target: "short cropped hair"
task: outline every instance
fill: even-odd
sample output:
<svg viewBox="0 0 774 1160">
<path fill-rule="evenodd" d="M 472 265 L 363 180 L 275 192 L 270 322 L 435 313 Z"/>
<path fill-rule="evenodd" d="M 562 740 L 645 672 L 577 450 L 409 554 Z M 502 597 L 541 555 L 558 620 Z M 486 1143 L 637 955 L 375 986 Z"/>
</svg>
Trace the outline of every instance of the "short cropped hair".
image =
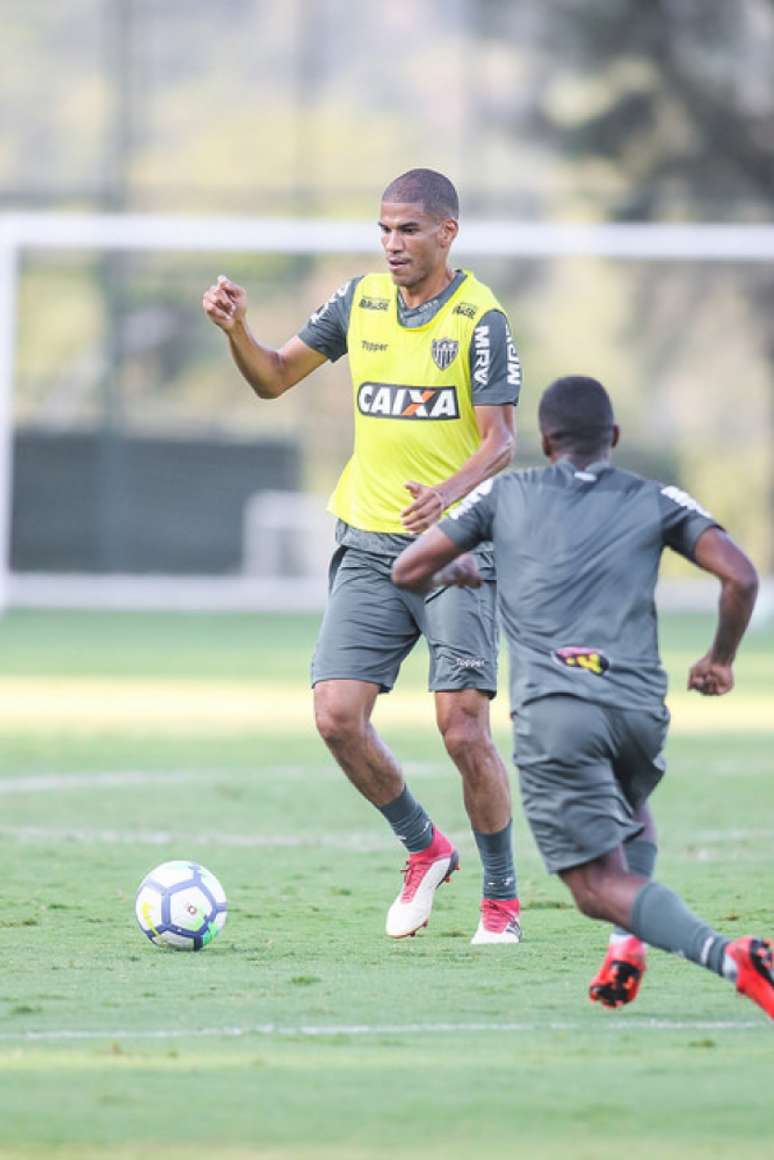
<svg viewBox="0 0 774 1160">
<path fill-rule="evenodd" d="M 382 202 L 401 203 L 420 203 L 428 215 L 439 221 L 448 218 L 459 219 L 459 200 L 456 189 L 450 180 L 442 174 L 430 169 L 419 168 L 410 170 L 396 178 L 387 186 L 382 197 Z"/>
<path fill-rule="evenodd" d="M 602 384 L 594 378 L 578 375 L 570 375 L 555 380 L 545 391 L 540 400 L 538 417 L 541 432 L 549 436 L 558 449 L 594 455 L 608 450 L 612 442 L 615 419 L 610 398 Z"/>
</svg>

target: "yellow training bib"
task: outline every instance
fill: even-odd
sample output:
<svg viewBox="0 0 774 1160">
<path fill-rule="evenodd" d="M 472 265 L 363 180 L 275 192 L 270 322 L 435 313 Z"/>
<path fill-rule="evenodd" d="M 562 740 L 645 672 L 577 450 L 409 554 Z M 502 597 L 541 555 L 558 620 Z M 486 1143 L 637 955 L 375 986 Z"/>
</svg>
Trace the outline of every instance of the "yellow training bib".
<svg viewBox="0 0 774 1160">
<path fill-rule="evenodd" d="M 410 479 L 433 487 L 455 473 L 481 444 L 472 399 L 469 352 L 473 330 L 484 313 L 502 308 L 490 290 L 467 272 L 465 278 L 428 324 L 414 328 L 403 327 L 398 320 L 397 289 L 388 273 L 366 275 L 356 287 L 347 334 L 355 416 L 354 449 L 329 502 L 329 510 L 355 528 L 370 531 L 406 534 L 398 514 L 413 500 L 405 485 Z"/>
</svg>

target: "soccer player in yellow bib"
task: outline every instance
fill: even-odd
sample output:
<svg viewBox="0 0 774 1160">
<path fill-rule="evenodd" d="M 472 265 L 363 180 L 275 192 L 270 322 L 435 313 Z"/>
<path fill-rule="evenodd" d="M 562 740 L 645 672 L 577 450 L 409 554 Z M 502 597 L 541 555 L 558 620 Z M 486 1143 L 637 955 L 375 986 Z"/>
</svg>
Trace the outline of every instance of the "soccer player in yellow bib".
<svg viewBox="0 0 774 1160">
<path fill-rule="evenodd" d="M 338 518 L 328 604 L 311 668 L 317 729 L 352 784 L 383 814 L 408 853 L 403 886 L 388 912 L 385 932 L 395 939 L 413 934 L 428 923 L 436 888 L 458 867 L 458 852 L 407 788 L 399 763 L 373 728 L 371 717 L 377 694 L 391 690 L 403 660 L 423 634 L 430 651 L 429 688 L 434 692 L 437 722 L 448 752 L 461 773 L 464 800 L 483 865 L 483 895 L 474 944 L 514 944 L 522 937 L 511 828 L 511 799 L 508 775 L 491 738 L 488 704 L 496 689 L 497 647 L 494 561 L 488 545 L 475 552 L 485 583 L 478 589 L 452 587 L 421 596 L 398 589 L 389 578 L 393 561 L 415 536 L 438 521 L 448 509 L 511 461 L 515 445 L 514 414 L 522 378 L 506 315 L 492 292 L 469 272 L 450 267 L 448 252 L 458 232 L 458 195 L 449 179 L 431 170 L 415 169 L 396 178 L 384 192 L 378 226 L 389 272 L 371 273 L 347 281 L 281 349 L 275 351 L 260 344 L 248 328 L 246 291 L 223 276 L 203 296 L 204 311 L 226 334 L 235 364 L 260 399 L 276 399 L 326 361 L 349 354 L 355 421 L 354 449 L 331 498 L 330 507 Z"/>
</svg>

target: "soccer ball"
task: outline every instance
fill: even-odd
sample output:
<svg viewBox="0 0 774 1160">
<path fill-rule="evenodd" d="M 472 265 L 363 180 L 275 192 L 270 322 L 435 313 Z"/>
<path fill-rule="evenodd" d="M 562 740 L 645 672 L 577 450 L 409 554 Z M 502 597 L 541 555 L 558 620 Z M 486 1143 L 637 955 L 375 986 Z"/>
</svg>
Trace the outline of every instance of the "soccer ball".
<svg viewBox="0 0 774 1160">
<path fill-rule="evenodd" d="M 156 945 L 182 950 L 198 951 L 210 943 L 224 926 L 227 914 L 226 896 L 218 879 L 207 869 L 193 862 L 171 861 L 159 865 L 144 878 L 137 891 L 135 906 L 136 918 L 143 933 Z"/>
</svg>

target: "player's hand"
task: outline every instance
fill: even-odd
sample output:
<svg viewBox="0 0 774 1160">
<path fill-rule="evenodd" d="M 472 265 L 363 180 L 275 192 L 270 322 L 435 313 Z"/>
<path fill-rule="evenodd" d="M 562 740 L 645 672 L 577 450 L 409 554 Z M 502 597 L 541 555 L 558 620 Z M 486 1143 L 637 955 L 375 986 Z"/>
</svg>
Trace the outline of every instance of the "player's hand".
<svg viewBox="0 0 774 1160">
<path fill-rule="evenodd" d="M 695 690 L 705 696 L 719 696 L 730 692 L 734 686 L 733 672 L 731 664 L 723 664 L 713 659 L 710 653 L 693 664 L 689 672 L 687 688 L 691 690 Z"/>
<path fill-rule="evenodd" d="M 209 287 L 203 296 L 202 303 L 204 311 L 211 321 L 227 333 L 233 330 L 236 325 L 244 319 L 247 307 L 247 293 L 242 287 L 228 279 L 225 275 L 220 275 L 215 284 Z"/>
<path fill-rule="evenodd" d="M 415 534 L 420 533 L 438 522 L 447 506 L 447 502 L 440 488 L 423 485 L 409 480 L 405 485 L 413 498 L 413 502 L 400 513 L 401 521 L 408 532 Z"/>
<path fill-rule="evenodd" d="M 482 585 L 483 581 L 475 559 L 470 553 L 464 553 L 452 561 L 437 573 L 434 579 L 438 586 L 448 587 L 452 586 L 478 588 Z"/>
</svg>

